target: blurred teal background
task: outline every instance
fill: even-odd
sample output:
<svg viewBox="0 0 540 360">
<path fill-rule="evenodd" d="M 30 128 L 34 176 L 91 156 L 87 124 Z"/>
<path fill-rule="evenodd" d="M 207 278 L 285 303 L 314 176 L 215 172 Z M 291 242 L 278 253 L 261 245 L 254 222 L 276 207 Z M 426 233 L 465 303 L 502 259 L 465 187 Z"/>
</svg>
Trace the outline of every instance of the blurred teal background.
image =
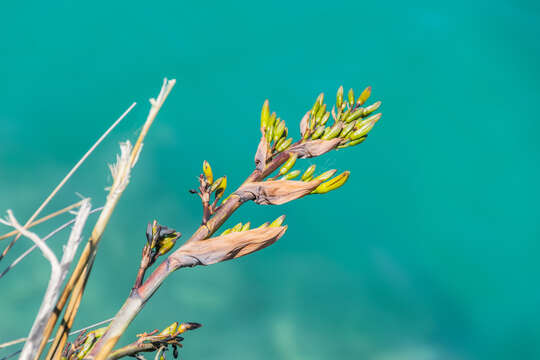
<svg viewBox="0 0 540 360">
<path fill-rule="evenodd" d="M 217 175 L 227 174 L 232 188 L 250 173 L 257 144 L 260 107 L 266 98 L 296 135 L 298 121 L 322 90 L 331 104 L 339 84 L 359 91 L 372 84 L 374 100 L 383 99 L 383 118 L 365 143 L 351 150 L 334 152 L 316 162 L 323 168 L 351 169 L 352 176 L 345 187 L 326 196 L 308 197 L 282 207 L 245 206 L 228 222 L 248 221 L 257 224 L 287 213 L 288 232 L 277 244 L 261 252 L 232 262 L 180 271 L 168 279 L 126 333 L 122 342 L 132 341 L 138 332 L 164 327 L 174 320 L 202 322 L 205 327 L 186 335 L 182 359 L 484 359 L 540 359 L 539 227 L 538 223 L 539 185 L 540 5 L 534 1 L 374 2 L 230 2 L 130 1 L 56 2 L 5 2 L 0 15 L 0 149 L 0 211 L 12 208 L 23 222 L 94 141 L 135 100 L 139 105 L 76 174 L 44 213 L 49 213 L 77 200 L 76 192 L 92 197 L 94 206 L 102 205 L 111 179 L 106 164 L 114 161 L 120 140 L 134 140 L 148 112 L 148 98 L 156 96 L 164 76 L 177 78 L 177 84 L 150 132 L 130 184 L 106 231 L 75 329 L 112 316 L 130 291 L 138 263 L 146 224 L 154 218 L 189 235 L 200 223 L 200 202 L 186 191 L 194 186 L 204 158 L 210 161 Z M 37 251 L 0 282 L 0 343 L 26 335 L 47 283 L 50 267 Z M 0 266 L 0 271 L 31 244 L 23 238 Z M 70 216 L 35 228 L 43 236 Z M 52 241 L 58 251 L 69 235 L 66 231 Z"/>
</svg>

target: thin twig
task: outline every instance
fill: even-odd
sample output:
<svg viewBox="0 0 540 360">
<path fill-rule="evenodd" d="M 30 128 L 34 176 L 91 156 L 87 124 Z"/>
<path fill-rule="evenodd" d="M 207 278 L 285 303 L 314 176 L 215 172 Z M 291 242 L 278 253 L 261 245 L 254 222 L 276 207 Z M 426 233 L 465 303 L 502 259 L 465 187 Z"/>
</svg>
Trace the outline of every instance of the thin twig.
<svg viewBox="0 0 540 360">
<path fill-rule="evenodd" d="M 7 273 L 34 250 L 37 248 L 37 245 L 33 245 L 28 249 L 10 264 L 0 275 L 0 279 L 4 277 Z M 75 218 L 65 223 L 44 237 L 42 240 L 45 241 L 57 234 L 59 232 L 75 222 L 77 218 Z M 89 215 L 99 211 L 101 211 L 104 207 L 99 207 L 90 211 Z"/>
<path fill-rule="evenodd" d="M 60 182 L 23 226 L 26 227 L 35 219 L 56 194 L 76 171 L 84 162 L 97 147 L 108 135 L 125 117 L 133 108 L 136 104 L 135 102 L 103 133 L 103 134 L 75 165 L 68 173 Z M 0 261 L 2 260 L 18 239 L 21 235 L 17 235 L 12 241 L 4 250 L 0 257 Z"/>
<path fill-rule="evenodd" d="M 29 229 L 34 226 L 53 218 L 70 210 L 76 207 L 80 206 L 81 202 L 80 200 L 79 202 L 75 203 L 55 212 L 30 223 L 25 229 Z M 0 235 L 0 240 L 2 240 L 10 237 L 19 233 L 17 230 L 12 231 L 1 236 Z"/>
</svg>

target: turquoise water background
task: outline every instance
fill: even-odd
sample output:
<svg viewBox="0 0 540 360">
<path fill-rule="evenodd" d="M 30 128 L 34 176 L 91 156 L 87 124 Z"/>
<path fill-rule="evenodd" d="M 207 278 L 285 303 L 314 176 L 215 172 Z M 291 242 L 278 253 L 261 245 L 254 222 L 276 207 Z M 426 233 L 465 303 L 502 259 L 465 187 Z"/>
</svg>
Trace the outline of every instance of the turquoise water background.
<svg viewBox="0 0 540 360">
<path fill-rule="evenodd" d="M 112 316 L 128 294 L 136 272 L 147 222 L 155 218 L 188 236 L 200 223 L 200 202 L 186 191 L 195 186 L 203 159 L 209 160 L 217 175 L 227 174 L 232 189 L 251 172 L 257 142 L 260 107 L 266 98 L 295 134 L 299 120 L 322 90 L 331 104 L 339 84 L 358 91 L 371 84 L 374 98 L 382 100 L 383 118 L 364 144 L 346 151 L 334 152 L 317 161 L 321 168 L 351 169 L 351 178 L 343 188 L 325 196 L 309 197 L 281 207 L 243 206 L 227 224 L 250 221 L 255 225 L 287 213 L 288 233 L 265 251 L 234 261 L 179 271 L 168 279 L 127 331 L 122 343 L 132 341 L 137 333 L 163 327 L 176 320 L 203 322 L 204 327 L 185 336 L 182 359 L 417 359 L 540 359 L 539 181 L 540 5 L 534 1 L 452 2 L 228 2 L 132 1 L 56 2 L 34 1 L 4 3 L 0 15 L 0 211 L 11 208 L 23 222 L 94 141 L 135 100 L 138 106 L 75 175 L 44 213 L 49 213 L 77 200 L 77 192 L 91 197 L 95 206 L 102 205 L 111 179 L 106 164 L 113 162 L 120 140 L 135 139 L 148 111 L 147 99 L 157 95 L 163 77 L 177 78 L 177 84 L 151 130 L 131 181 L 105 233 L 75 329 Z M 48 280 L 49 266 L 37 251 L 0 281 L 0 343 L 26 335 Z M 0 266 L 0 271 L 31 244 L 22 238 Z M 67 219 L 69 215 L 35 229 L 42 236 Z M 67 231 L 53 240 L 56 251 L 67 238 Z M 88 236 L 94 216 L 85 231 Z"/>
</svg>

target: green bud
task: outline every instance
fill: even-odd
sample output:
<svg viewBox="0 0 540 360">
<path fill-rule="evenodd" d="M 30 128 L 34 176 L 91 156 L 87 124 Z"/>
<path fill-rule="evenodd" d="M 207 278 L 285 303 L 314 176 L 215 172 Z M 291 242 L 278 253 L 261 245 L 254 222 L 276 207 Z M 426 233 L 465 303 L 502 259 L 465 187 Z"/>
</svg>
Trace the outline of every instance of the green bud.
<svg viewBox="0 0 540 360">
<path fill-rule="evenodd" d="M 321 125 L 317 127 L 311 136 L 311 139 L 318 139 L 323 133 L 325 129 L 325 126 L 323 125 Z"/>
<path fill-rule="evenodd" d="M 340 86 L 337 92 L 336 99 L 336 106 L 339 108 L 341 108 L 343 101 L 343 95 L 344 91 L 343 86 Z"/>
<path fill-rule="evenodd" d="M 363 108 L 359 108 L 353 112 L 345 119 L 343 120 L 346 122 L 351 122 L 355 120 L 356 120 L 362 116 L 363 116 L 363 112 L 364 110 Z"/>
<path fill-rule="evenodd" d="M 320 121 L 317 123 L 320 125 L 325 125 L 327 122 L 330 116 L 330 113 L 328 112 L 326 112 L 322 117 Z"/>
<path fill-rule="evenodd" d="M 323 140 L 330 140 L 338 136 L 342 128 L 342 124 L 341 122 L 337 122 L 332 126 L 328 132 L 325 131 L 325 134 L 320 138 Z"/>
<path fill-rule="evenodd" d="M 307 179 L 311 178 L 315 170 L 316 166 L 317 165 L 313 164 L 312 165 L 308 167 L 308 168 L 304 173 L 301 178 L 302 181 L 310 181 Z"/>
<path fill-rule="evenodd" d="M 250 228 L 250 222 L 248 222 L 244 224 L 240 230 L 241 232 L 244 231 L 251 229 Z"/>
<path fill-rule="evenodd" d="M 373 122 L 367 122 L 362 126 L 358 129 L 353 132 L 349 135 L 349 139 L 352 140 L 356 140 L 364 136 L 369 133 L 369 132 L 373 127 L 375 123 Z"/>
<path fill-rule="evenodd" d="M 273 138 L 274 142 L 277 142 L 282 136 L 285 130 L 285 121 L 281 120 L 281 121 L 276 122 L 277 126 L 274 126 Z"/>
<path fill-rule="evenodd" d="M 373 104 L 366 107 L 364 110 L 363 116 L 366 116 L 377 110 L 381 105 L 382 104 L 381 101 L 378 101 Z"/>
<path fill-rule="evenodd" d="M 315 124 L 321 123 L 320 122 L 322 118 L 326 113 L 326 104 L 323 104 L 319 109 L 316 116 L 315 120 Z"/>
<path fill-rule="evenodd" d="M 335 174 L 337 170 L 335 169 L 331 169 L 317 176 L 314 180 L 318 180 L 325 181 L 329 179 Z"/>
<path fill-rule="evenodd" d="M 276 148 L 277 152 L 281 152 L 289 148 L 292 143 L 293 138 L 288 138 L 288 139 L 283 141 L 280 145 L 281 146 L 276 146 Z"/>
<path fill-rule="evenodd" d="M 275 144 L 275 149 L 278 149 L 285 140 L 286 142 L 286 137 L 284 136 L 280 138 Z"/>
<path fill-rule="evenodd" d="M 279 175 L 283 175 L 290 171 L 290 170 L 294 165 L 297 159 L 297 154 L 295 153 L 291 153 L 289 157 L 289 158 L 280 169 L 279 171 Z"/>
<path fill-rule="evenodd" d="M 356 140 L 351 141 L 349 144 L 349 146 L 354 146 L 359 144 L 363 142 L 367 138 L 367 134 L 366 136 L 360 138 Z"/>
<path fill-rule="evenodd" d="M 266 129 L 268 122 L 268 121 L 270 117 L 269 102 L 268 100 L 265 100 L 261 112 L 261 128 Z"/>
<path fill-rule="evenodd" d="M 346 171 L 332 179 L 322 183 L 314 190 L 313 189 L 312 194 L 323 194 L 336 189 L 342 186 L 347 180 L 350 174 L 350 171 Z"/>
<path fill-rule="evenodd" d="M 214 182 L 210 188 L 210 193 L 214 192 L 220 186 L 224 179 L 224 177 L 220 177 Z"/>
<path fill-rule="evenodd" d="M 82 347 L 77 354 L 77 359 L 82 360 L 88 353 L 92 348 L 96 341 L 96 338 L 94 334 L 89 333 L 86 337 L 85 342 L 84 342 Z"/>
<path fill-rule="evenodd" d="M 224 176 L 222 181 L 221 181 L 219 186 L 217 188 L 215 194 L 215 199 L 218 200 L 222 197 L 227 186 L 227 178 L 228 177 Z"/>
<path fill-rule="evenodd" d="M 213 175 L 211 167 L 209 163 L 205 160 L 203 162 L 203 172 L 207 182 L 211 185 L 213 182 Z"/>
<path fill-rule="evenodd" d="M 312 108 L 311 112 L 311 116 L 314 117 L 315 117 L 323 101 L 324 95 L 322 92 L 317 98 Z"/>
<path fill-rule="evenodd" d="M 288 173 L 280 179 L 283 180 L 291 180 L 299 176 L 300 175 L 300 171 L 299 170 L 295 170 Z"/>
<path fill-rule="evenodd" d="M 268 120 L 266 128 L 267 132 L 274 126 L 274 122 L 276 121 L 276 114 L 274 111 L 270 116 Z"/>
<path fill-rule="evenodd" d="M 351 88 L 348 93 L 348 97 L 349 105 L 352 106 L 354 105 L 355 101 L 354 90 Z"/>
<path fill-rule="evenodd" d="M 269 227 L 278 227 L 282 225 L 285 218 L 285 215 L 282 215 L 276 219 L 271 223 L 270 223 Z"/>
<path fill-rule="evenodd" d="M 340 133 L 339 137 L 343 138 L 347 137 L 347 136 L 354 128 L 355 124 L 356 123 L 352 122 L 344 126 Z"/>
<path fill-rule="evenodd" d="M 360 106 L 364 104 L 370 96 L 371 94 L 371 86 L 368 86 L 367 88 L 363 90 L 357 101 L 357 106 Z"/>
<path fill-rule="evenodd" d="M 270 144 L 273 138 L 274 126 L 267 125 L 266 131 L 265 135 L 267 143 Z"/>
</svg>

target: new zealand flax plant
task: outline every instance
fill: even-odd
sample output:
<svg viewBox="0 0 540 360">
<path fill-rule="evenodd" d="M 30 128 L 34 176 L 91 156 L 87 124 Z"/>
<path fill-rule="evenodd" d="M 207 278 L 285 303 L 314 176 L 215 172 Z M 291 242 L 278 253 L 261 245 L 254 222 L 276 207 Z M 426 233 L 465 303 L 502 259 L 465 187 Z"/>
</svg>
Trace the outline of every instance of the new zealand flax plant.
<svg viewBox="0 0 540 360">
<path fill-rule="evenodd" d="M 253 253 L 273 244 L 285 234 L 284 215 L 252 229 L 250 222 L 241 223 L 215 234 L 240 206 L 250 201 L 263 205 L 281 205 L 309 195 L 325 194 L 343 186 L 349 177 L 349 170 L 336 175 L 336 169 L 324 169 L 319 173 L 313 164 L 302 172 L 297 166 L 298 160 L 319 157 L 331 151 L 355 147 L 364 141 L 382 115 L 376 111 L 381 105 L 380 101 L 366 106 L 372 88 L 365 88 L 357 98 L 351 88 L 345 99 L 343 87 L 338 88 L 335 105 L 329 112 L 322 93 L 318 96 L 313 106 L 305 114 L 299 123 L 299 136 L 296 141 L 284 121 L 271 111 L 267 99 L 263 104 L 260 119 L 261 137 L 254 156 L 254 168 L 242 184 L 227 194 L 227 176 L 216 177 L 208 161 L 203 162 L 197 188 L 189 191 L 200 196 L 202 204 L 202 218 L 200 227 L 181 245 L 175 248 L 182 234 L 154 220 L 148 223 L 145 242 L 141 242 L 142 256 L 130 294 L 108 326 L 89 332 L 84 331 L 71 343 L 67 342 L 103 233 L 119 199 L 129 182 L 131 170 L 137 162 L 144 138 L 176 81 L 166 79 L 157 99 L 150 99 L 151 107 L 148 117 L 134 146 L 128 141 L 122 144 L 116 163 L 110 167 L 113 178 L 104 207 L 91 210 L 90 199 L 85 199 L 41 219 L 35 220 L 44 207 L 92 151 L 133 106 L 108 130 L 60 183 L 24 226 L 19 224 L 11 211 L 3 223 L 16 229 L 0 238 L 15 237 L 4 251 L 2 257 L 7 253 L 15 241 L 22 235 L 31 239 L 51 263 L 51 279 L 40 310 L 28 337 L 19 341 L 24 343 L 20 359 L 39 359 L 45 352 L 47 342 L 62 312 L 63 316 L 46 354 L 46 359 L 93 359 L 97 360 L 116 359 L 127 356 L 143 357 L 142 353 L 155 352 L 155 359 L 164 358 L 165 351 L 172 349 L 173 356 L 177 358 L 183 332 L 201 327 L 199 323 L 173 323 L 161 331 L 142 332 L 132 344 L 115 349 L 116 344 L 129 325 L 171 273 L 183 268 L 214 264 Z M 73 208 L 79 208 L 78 217 L 63 227 L 76 222 L 60 263 L 45 242 L 49 236 L 43 239 L 28 230 L 32 226 Z M 81 231 L 90 212 L 100 212 L 99 217 L 80 257 L 63 290 L 60 289 L 81 236 Z M 0 277 L 12 268 L 12 264 Z"/>
</svg>

